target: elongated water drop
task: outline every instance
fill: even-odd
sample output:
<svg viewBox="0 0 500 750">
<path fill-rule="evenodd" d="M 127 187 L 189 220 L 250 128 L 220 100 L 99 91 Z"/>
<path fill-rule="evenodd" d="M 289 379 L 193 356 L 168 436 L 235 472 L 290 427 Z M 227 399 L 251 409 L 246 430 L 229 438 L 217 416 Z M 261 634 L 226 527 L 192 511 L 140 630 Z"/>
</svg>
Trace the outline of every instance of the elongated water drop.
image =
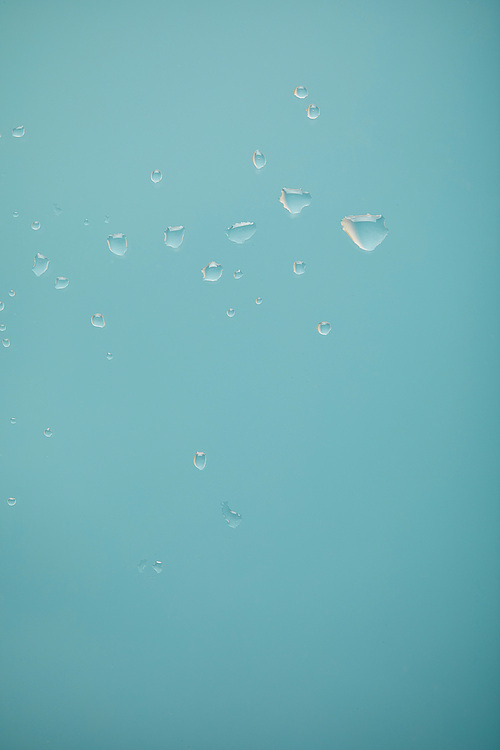
<svg viewBox="0 0 500 750">
<path fill-rule="evenodd" d="M 162 172 L 159 170 L 153 170 L 151 173 L 151 181 L 156 184 L 162 181 Z"/>
<path fill-rule="evenodd" d="M 195 467 L 201 471 L 202 470 L 206 467 L 206 461 L 207 463 L 206 454 L 203 452 L 196 452 L 194 458 L 194 463 Z"/>
<path fill-rule="evenodd" d="M 227 523 L 231 528 L 236 528 L 241 522 L 242 518 L 240 514 L 230 509 L 230 508 L 227 502 L 222 502 L 222 512 L 223 516 Z"/>
<path fill-rule="evenodd" d="M 2 338 L 2 344 L 4 347 L 5 348 L 9 348 L 11 344 L 10 340 L 8 338 L 4 338 L 3 340 Z"/>
<path fill-rule="evenodd" d="M 185 233 L 185 228 L 181 225 L 177 226 L 167 227 L 164 234 L 164 241 L 167 246 L 173 249 L 178 249 L 183 242 Z"/>
<path fill-rule="evenodd" d="M 49 265 L 49 259 L 45 256 L 40 253 L 37 253 L 34 259 L 32 270 L 35 275 L 39 277 L 44 274 L 47 270 Z"/>
<path fill-rule="evenodd" d="M 259 150 L 256 150 L 253 154 L 252 159 L 254 166 L 259 170 L 263 168 L 266 164 L 266 158 L 264 154 Z"/>
<path fill-rule="evenodd" d="M 107 241 L 108 247 L 111 252 L 118 256 L 123 256 L 127 251 L 127 240 L 126 236 L 122 233 L 116 233 L 108 236 Z"/>
<path fill-rule="evenodd" d="M 226 234 L 229 240 L 238 244 L 242 244 L 251 238 L 255 233 L 257 228 L 255 222 L 239 222 L 234 224 L 226 230 Z"/>
</svg>

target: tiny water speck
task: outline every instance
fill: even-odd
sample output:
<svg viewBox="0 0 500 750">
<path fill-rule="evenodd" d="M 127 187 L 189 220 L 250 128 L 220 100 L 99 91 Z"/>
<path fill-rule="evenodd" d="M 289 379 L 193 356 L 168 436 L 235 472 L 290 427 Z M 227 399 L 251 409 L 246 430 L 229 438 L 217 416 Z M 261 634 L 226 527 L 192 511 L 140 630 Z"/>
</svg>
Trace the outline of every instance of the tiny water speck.
<svg viewBox="0 0 500 750">
<path fill-rule="evenodd" d="M 229 308 L 227 311 L 227 316 L 231 318 L 235 316 L 235 310 L 233 308 Z"/>
<path fill-rule="evenodd" d="M 6 328 L 6 324 L 2 323 L 1 325 L 0 323 L 0 330 L 1 332 L 5 331 L 7 327 Z"/>
<path fill-rule="evenodd" d="M 214 261 L 212 261 L 204 267 L 201 271 L 203 275 L 203 280 L 210 282 L 217 282 L 221 278 L 223 271 L 223 266 Z"/>
<path fill-rule="evenodd" d="M 300 213 L 303 209 L 311 204 L 311 194 L 301 189 L 282 188 L 281 194 L 279 199 L 284 208 L 291 214 L 295 215 Z"/>
<path fill-rule="evenodd" d="M 41 223 L 40 225 L 40 221 L 36 220 L 34 220 L 31 225 L 31 228 L 36 231 L 40 229 Z"/>
<path fill-rule="evenodd" d="M 59 216 L 62 212 L 62 210 L 55 202 L 53 205 L 53 210 L 55 215 Z"/>
<path fill-rule="evenodd" d="M 234 224 L 226 230 L 226 234 L 229 240 L 238 244 L 242 244 L 251 238 L 255 233 L 257 228 L 255 222 L 239 222 Z"/>
<path fill-rule="evenodd" d="M 19 218 L 19 211 L 15 210 L 14 212 L 13 210 L 13 217 L 15 218 Z"/>
<path fill-rule="evenodd" d="M 16 419 L 15 417 L 11 417 L 10 419 L 10 423 L 12 424 L 16 424 Z"/>
<path fill-rule="evenodd" d="M 258 305 L 262 304 L 262 297 L 258 297 L 255 299 L 255 303 Z"/>
<path fill-rule="evenodd" d="M 263 168 L 266 164 L 266 158 L 264 154 L 259 150 L 256 150 L 253 154 L 252 159 L 254 166 L 259 170 Z"/>
<path fill-rule="evenodd" d="M 19 138 L 24 136 L 25 134 L 25 127 L 21 125 L 14 128 L 13 127 L 12 133 L 13 137 Z"/>
<path fill-rule="evenodd" d="M 140 573 L 144 573 L 146 569 L 147 565 L 147 561 L 146 559 L 142 559 L 138 564 L 137 568 Z"/>
<path fill-rule="evenodd" d="M 317 326 L 317 330 L 321 335 L 326 336 L 331 330 L 331 325 L 329 322 L 323 321 L 324 322 L 320 322 Z"/>
<path fill-rule="evenodd" d="M 153 183 L 157 183 L 161 182 L 162 178 L 162 172 L 159 170 L 153 170 L 151 173 L 151 180 Z"/>
<path fill-rule="evenodd" d="M 302 275 L 305 273 L 306 265 L 304 262 L 300 261 L 295 261 L 293 264 L 293 270 L 296 275 Z"/>
<path fill-rule="evenodd" d="M 11 497 L 7 499 L 7 502 L 9 506 L 14 506 L 16 503 L 16 498 Z"/>
<path fill-rule="evenodd" d="M 206 454 L 203 452 L 196 452 L 193 460 L 194 464 L 195 467 L 201 471 L 206 467 L 207 460 L 206 458 Z"/>
<path fill-rule="evenodd" d="M 56 277 L 55 282 L 55 288 L 58 290 L 66 289 L 69 284 L 69 280 L 65 277 Z"/>
<path fill-rule="evenodd" d="M 110 217 L 106 215 L 104 219 L 104 223 L 109 224 L 110 220 Z"/>
<path fill-rule="evenodd" d="M 231 528 L 236 528 L 241 522 L 242 518 L 240 514 L 230 509 L 230 508 L 227 502 L 222 502 L 222 512 L 223 516 L 227 523 Z"/>
<path fill-rule="evenodd" d="M 106 358 L 109 360 L 112 360 L 113 358 L 113 354 L 111 352 L 107 352 L 106 354 Z"/>
<path fill-rule="evenodd" d="M 88 226 L 89 225 L 89 221 L 86 217 L 83 222 L 84 226 Z"/>
<path fill-rule="evenodd" d="M 372 251 L 384 240 L 388 233 L 385 223 L 384 217 L 381 215 L 364 214 L 366 215 L 353 215 L 344 217 L 341 221 L 341 226 L 355 244 L 362 249 L 368 252 Z"/>
<path fill-rule="evenodd" d="M 153 570 L 158 574 L 160 574 L 163 570 L 163 563 L 160 561 L 155 561 L 155 562 L 152 566 Z"/>
<path fill-rule="evenodd" d="M 2 338 L 2 344 L 5 348 L 9 348 L 11 344 L 10 340 L 8 338 L 4 338 L 3 340 Z"/>
<path fill-rule="evenodd" d="M 54 432 L 50 429 L 52 428 L 46 428 L 44 431 L 44 436 L 48 438 L 52 437 L 53 433 Z"/>
<path fill-rule="evenodd" d="M 308 91 L 306 87 L 302 86 L 297 86 L 294 91 L 294 94 L 297 98 L 302 99 L 306 98 L 308 95 Z"/>
<path fill-rule="evenodd" d="M 164 241 L 167 246 L 173 249 L 178 249 L 183 242 L 185 233 L 185 229 L 182 225 L 177 226 L 167 227 L 164 233 Z"/>
<path fill-rule="evenodd" d="M 317 105 L 313 104 L 310 104 L 307 109 L 307 116 L 308 118 L 313 120 L 318 118 L 320 114 L 320 109 Z"/>
<path fill-rule="evenodd" d="M 114 254 L 118 256 L 124 256 L 127 251 L 127 240 L 126 236 L 122 233 L 116 233 L 108 236 L 107 241 L 108 247 L 110 251 Z"/>
<path fill-rule="evenodd" d="M 105 322 L 104 318 L 102 314 L 93 314 L 91 318 L 91 322 L 93 326 L 98 328 L 102 328 L 105 326 Z"/>
<path fill-rule="evenodd" d="M 234 271 L 233 275 L 235 279 L 239 279 L 242 278 L 243 274 L 241 270 L 239 269 L 235 271 Z"/>
<path fill-rule="evenodd" d="M 45 256 L 38 252 L 34 258 L 32 270 L 34 274 L 38 277 L 44 274 L 47 270 L 49 266 L 49 259 Z"/>
</svg>

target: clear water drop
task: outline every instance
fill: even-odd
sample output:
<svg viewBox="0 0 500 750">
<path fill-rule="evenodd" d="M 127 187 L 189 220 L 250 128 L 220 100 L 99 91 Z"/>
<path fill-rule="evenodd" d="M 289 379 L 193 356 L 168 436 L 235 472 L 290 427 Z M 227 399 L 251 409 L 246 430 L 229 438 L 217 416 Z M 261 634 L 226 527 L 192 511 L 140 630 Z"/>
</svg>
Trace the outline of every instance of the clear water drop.
<svg viewBox="0 0 500 750">
<path fill-rule="evenodd" d="M 0 301 L 0 311 L 3 311 L 5 306 L 3 301 Z"/>
<path fill-rule="evenodd" d="M 177 250 L 183 242 L 185 233 L 185 228 L 180 225 L 179 226 L 167 227 L 164 233 L 164 241 L 167 246 Z"/>
<path fill-rule="evenodd" d="M 102 314 L 93 314 L 91 318 L 91 322 L 94 327 L 101 328 L 105 327 L 105 322 L 104 318 Z"/>
<path fill-rule="evenodd" d="M 13 127 L 12 133 L 13 137 L 19 138 L 24 136 L 25 134 L 25 127 L 21 125 L 14 128 Z"/>
<path fill-rule="evenodd" d="M 53 434 L 53 431 L 50 429 L 52 428 L 46 428 L 44 431 L 44 436 L 48 438 L 51 438 Z"/>
<path fill-rule="evenodd" d="M 234 271 L 233 275 L 235 279 L 239 279 L 242 278 L 243 274 L 241 270 L 239 269 L 235 271 Z"/>
<path fill-rule="evenodd" d="M 49 266 L 49 259 L 45 256 L 38 252 L 34 258 L 32 270 L 34 274 L 38 277 L 44 274 L 47 270 Z"/>
<path fill-rule="evenodd" d="M 253 154 L 252 159 L 254 166 L 259 170 L 266 166 L 266 158 L 264 154 L 259 150 L 256 150 Z"/>
<path fill-rule="evenodd" d="M 7 327 L 6 328 L 6 324 L 2 323 L 1 325 L 0 323 L 0 330 L 1 332 L 5 331 Z"/>
<path fill-rule="evenodd" d="M 106 358 L 109 360 L 112 360 L 113 358 L 113 354 L 111 352 L 107 352 L 106 354 Z"/>
<path fill-rule="evenodd" d="M 55 215 L 57 216 L 61 215 L 62 211 L 62 210 L 55 202 L 53 205 L 53 210 Z"/>
<path fill-rule="evenodd" d="M 10 340 L 8 338 L 4 338 L 3 340 L 2 338 L 2 344 L 5 348 L 9 348 L 11 344 Z"/>
<path fill-rule="evenodd" d="M 214 261 L 212 261 L 204 267 L 201 271 L 203 275 L 203 280 L 211 282 L 217 282 L 221 278 L 223 271 L 223 266 Z"/>
<path fill-rule="evenodd" d="M 40 229 L 41 226 L 40 221 L 36 220 L 34 220 L 31 225 L 31 228 L 36 231 Z"/>
<path fill-rule="evenodd" d="M 294 91 L 294 94 L 297 98 L 302 99 L 306 98 L 308 95 L 308 91 L 306 87 L 302 86 L 297 86 Z"/>
<path fill-rule="evenodd" d="M 303 261 L 295 261 L 293 264 L 293 270 L 296 275 L 302 275 L 305 273 L 306 265 Z"/>
<path fill-rule="evenodd" d="M 65 277 L 56 277 L 55 282 L 55 288 L 58 290 L 66 289 L 69 284 L 69 280 Z"/>
<path fill-rule="evenodd" d="M 331 325 L 329 322 L 323 321 L 324 322 L 320 322 L 317 326 L 317 330 L 320 334 L 324 336 L 328 334 L 331 330 Z"/>
<path fill-rule="evenodd" d="M 156 184 L 162 181 L 162 172 L 159 170 L 153 170 L 151 173 L 151 181 Z"/>
<path fill-rule="evenodd" d="M 124 256 L 127 251 L 127 240 L 126 236 L 122 233 L 116 233 L 114 234 L 110 234 L 107 239 L 108 249 L 114 254 L 118 256 Z"/>
<path fill-rule="evenodd" d="M 160 574 L 163 570 L 163 563 L 160 561 L 155 561 L 155 562 L 152 566 L 153 570 L 158 574 Z"/>
<path fill-rule="evenodd" d="M 7 499 L 7 502 L 9 506 L 14 506 L 16 503 L 16 498 L 11 497 Z"/>
<path fill-rule="evenodd" d="M 282 188 L 281 194 L 279 199 L 284 208 L 291 214 L 295 215 L 300 213 L 303 209 L 311 204 L 311 196 L 308 192 L 298 189 Z"/>
<path fill-rule="evenodd" d="M 320 114 L 320 109 L 317 105 L 313 104 L 310 104 L 307 109 L 306 113 L 308 118 L 313 120 L 318 118 Z"/>
<path fill-rule="evenodd" d="M 233 308 L 229 308 L 227 311 L 227 316 L 231 318 L 235 316 L 235 310 Z"/>
<path fill-rule="evenodd" d="M 15 210 L 13 212 L 13 218 L 19 218 L 19 211 Z"/>
<path fill-rule="evenodd" d="M 147 561 L 146 559 L 142 559 L 138 564 L 137 568 L 140 573 L 144 573 L 146 569 L 147 565 Z"/>
<path fill-rule="evenodd" d="M 234 224 L 226 230 L 226 234 L 229 240 L 238 244 L 242 244 L 251 238 L 255 233 L 257 228 L 255 222 L 239 222 Z"/>
<path fill-rule="evenodd" d="M 14 297 L 16 293 L 15 290 L 11 289 L 12 290 L 9 290 L 8 294 L 10 297 Z"/>
<path fill-rule="evenodd" d="M 344 231 L 348 234 L 352 241 L 362 249 L 369 252 L 372 251 L 384 240 L 388 233 L 385 223 L 384 217 L 381 215 L 364 214 L 366 215 L 357 215 L 347 216 L 342 219 L 341 224 Z"/>
<path fill-rule="evenodd" d="M 10 419 L 10 423 L 12 424 L 16 424 L 16 419 L 15 417 L 11 417 Z"/>
<path fill-rule="evenodd" d="M 262 304 L 262 297 L 258 297 L 255 299 L 255 303 L 258 305 Z"/>
<path fill-rule="evenodd" d="M 231 510 L 227 502 L 222 502 L 222 513 L 226 521 L 231 528 L 236 528 L 240 524 L 242 519 L 241 515 L 236 512 Z"/>
<path fill-rule="evenodd" d="M 205 452 L 196 452 L 193 460 L 194 464 L 195 467 L 201 471 L 201 470 L 205 469 L 207 461 Z"/>
<path fill-rule="evenodd" d="M 89 221 L 87 217 L 83 222 L 84 226 L 88 226 L 89 225 Z"/>
</svg>

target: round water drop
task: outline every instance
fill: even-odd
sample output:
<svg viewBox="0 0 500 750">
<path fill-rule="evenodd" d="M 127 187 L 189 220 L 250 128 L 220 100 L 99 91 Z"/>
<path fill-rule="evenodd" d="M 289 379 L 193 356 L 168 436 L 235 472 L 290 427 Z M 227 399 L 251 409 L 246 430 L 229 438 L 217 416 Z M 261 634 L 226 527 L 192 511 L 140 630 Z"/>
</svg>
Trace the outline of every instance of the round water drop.
<svg viewBox="0 0 500 750">
<path fill-rule="evenodd" d="M 89 225 L 89 221 L 86 217 L 83 222 L 84 226 L 88 226 Z"/>
<path fill-rule="evenodd" d="M 32 270 L 35 275 L 39 277 L 44 274 L 47 270 L 49 265 L 49 259 L 45 256 L 40 253 L 37 253 L 34 259 Z"/>
<path fill-rule="evenodd" d="M 227 502 L 222 502 L 222 512 L 223 516 L 227 523 L 231 528 L 236 528 L 241 522 L 242 518 L 240 514 L 230 509 L 230 508 Z"/>
<path fill-rule="evenodd" d="M 206 454 L 203 452 L 196 452 L 193 460 L 194 464 L 195 467 L 201 471 L 202 470 L 206 467 L 206 461 L 207 463 Z"/>
<path fill-rule="evenodd" d="M 260 170 L 261 169 L 266 165 L 266 158 L 264 154 L 259 150 L 256 150 L 253 154 L 252 159 L 253 163 L 256 168 Z"/>
<path fill-rule="evenodd" d="M 158 574 L 160 574 L 163 570 L 163 563 L 160 561 L 155 561 L 155 562 L 152 566 L 153 570 Z"/>
<path fill-rule="evenodd" d="M 91 322 L 93 326 L 98 328 L 102 328 L 105 326 L 105 322 L 104 318 L 102 314 L 93 314 L 91 318 Z"/>
<path fill-rule="evenodd" d="M 107 352 L 106 354 L 106 358 L 109 360 L 112 360 L 113 358 L 113 354 L 111 352 Z"/>
<path fill-rule="evenodd" d="M 234 224 L 226 230 L 226 234 L 229 240 L 238 244 L 242 244 L 252 237 L 256 231 L 256 224 L 253 222 L 239 222 Z"/>
<path fill-rule="evenodd" d="M 3 340 L 2 338 L 2 344 L 5 348 L 9 348 L 11 344 L 10 340 L 8 338 L 4 338 Z"/>
<path fill-rule="evenodd" d="M 239 279 L 242 278 L 243 274 L 241 270 L 239 269 L 233 273 L 233 275 L 235 279 Z"/>
<path fill-rule="evenodd" d="M 221 278 L 223 271 L 223 266 L 214 261 L 212 261 L 204 267 L 201 271 L 203 275 L 203 280 L 211 282 L 217 282 Z"/>
<path fill-rule="evenodd" d="M 108 247 L 111 252 L 118 256 L 124 256 L 127 251 L 127 240 L 126 236 L 122 233 L 116 233 L 108 236 L 107 241 Z"/>
<path fill-rule="evenodd" d="M 11 497 L 7 499 L 7 502 L 9 506 L 14 506 L 16 503 L 16 498 Z"/>
<path fill-rule="evenodd" d="M 296 275 L 301 275 L 305 273 L 306 265 L 304 262 L 300 261 L 295 261 L 293 264 L 293 270 Z"/>
<path fill-rule="evenodd" d="M 331 325 L 329 322 L 323 321 L 318 324 L 317 327 L 318 332 L 322 335 L 325 336 L 331 331 Z"/>
<path fill-rule="evenodd" d="M 0 301 L 0 311 L 3 311 L 5 306 L 3 301 Z"/>
<path fill-rule="evenodd" d="M 13 210 L 13 217 L 15 218 L 19 218 L 19 211 L 15 210 L 14 212 Z"/>
<path fill-rule="evenodd" d="M 167 246 L 173 249 L 178 249 L 182 243 L 184 238 L 185 232 L 185 228 L 180 225 L 179 226 L 167 227 L 164 233 L 164 241 Z"/>
<path fill-rule="evenodd" d="M 44 433 L 45 437 L 49 438 L 52 437 L 53 433 L 51 429 L 52 428 L 46 428 L 44 431 Z"/>
<path fill-rule="evenodd" d="M 69 280 L 65 277 L 56 277 L 55 282 L 55 288 L 58 290 L 66 289 L 69 284 Z"/>
<path fill-rule="evenodd" d="M 320 113 L 320 108 L 316 105 L 312 104 L 308 106 L 307 111 L 307 117 L 310 119 L 316 119 L 319 117 Z"/>
<path fill-rule="evenodd" d="M 2 331 L 2 332 L 6 330 L 6 324 L 2 324 L 4 323 L 0 324 L 0 331 Z"/>
<path fill-rule="evenodd" d="M 13 127 L 12 133 L 13 137 L 19 138 L 24 136 L 25 134 L 25 127 L 21 125 L 14 128 Z"/>
<path fill-rule="evenodd" d="M 40 225 L 40 221 L 36 220 L 34 220 L 31 225 L 31 228 L 36 231 L 40 229 L 41 223 Z"/>
<path fill-rule="evenodd" d="M 282 188 L 281 194 L 279 199 L 284 208 L 290 213 L 294 215 L 299 214 L 303 209 L 311 204 L 311 194 L 301 189 Z"/>
<path fill-rule="evenodd" d="M 227 316 L 231 318 L 235 316 L 235 310 L 233 308 L 229 308 L 227 311 Z"/>
<path fill-rule="evenodd" d="M 262 297 L 258 297 L 255 299 L 255 303 L 258 305 L 262 304 Z"/>
<path fill-rule="evenodd" d="M 306 98 L 308 95 L 308 91 L 306 87 L 302 86 L 297 86 L 294 91 L 294 94 L 297 98 L 302 99 Z"/>
<path fill-rule="evenodd" d="M 16 293 L 15 290 L 11 289 L 8 293 L 10 297 L 14 297 Z"/>
<path fill-rule="evenodd" d="M 10 423 L 12 424 L 16 424 L 16 419 L 15 417 L 11 417 L 10 419 Z"/>
<path fill-rule="evenodd" d="M 157 183 L 161 182 L 162 178 L 162 172 L 159 170 L 153 170 L 151 173 L 151 180 L 153 183 Z"/>
</svg>

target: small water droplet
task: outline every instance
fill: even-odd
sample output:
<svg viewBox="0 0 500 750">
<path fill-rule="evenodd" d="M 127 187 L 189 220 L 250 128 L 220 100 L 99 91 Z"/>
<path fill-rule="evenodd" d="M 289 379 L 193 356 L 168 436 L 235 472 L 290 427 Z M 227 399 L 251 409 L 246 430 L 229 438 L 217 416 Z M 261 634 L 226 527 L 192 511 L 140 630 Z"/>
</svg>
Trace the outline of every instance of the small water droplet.
<svg viewBox="0 0 500 750">
<path fill-rule="evenodd" d="M 7 499 L 7 502 L 9 506 L 14 506 L 16 503 L 16 498 L 11 497 Z"/>
<path fill-rule="evenodd" d="M 266 158 L 264 154 L 259 150 L 256 150 L 253 154 L 252 159 L 254 166 L 259 170 L 263 168 L 266 164 Z"/>
<path fill-rule="evenodd" d="M 10 340 L 8 338 L 4 338 L 3 340 L 2 338 L 2 344 L 5 348 L 9 348 L 11 344 Z"/>
<path fill-rule="evenodd" d="M 138 564 L 137 568 L 140 573 L 144 573 L 146 569 L 147 565 L 147 561 L 146 559 L 142 559 Z"/>
<path fill-rule="evenodd" d="M 233 275 L 235 279 L 239 279 L 242 278 L 243 274 L 241 270 L 239 269 L 233 273 Z"/>
<path fill-rule="evenodd" d="M 16 424 L 16 419 L 15 417 L 11 417 L 10 419 L 10 423 L 12 424 Z"/>
<path fill-rule="evenodd" d="M 104 223 L 109 224 L 110 220 L 109 216 L 106 215 L 104 219 Z"/>
<path fill-rule="evenodd" d="M 357 215 L 347 216 L 342 219 L 341 224 L 344 231 L 348 234 L 352 241 L 362 249 L 369 252 L 372 251 L 384 240 L 388 233 L 385 223 L 384 217 L 381 215 L 364 214 L 366 215 Z"/>
<path fill-rule="evenodd" d="M 0 311 L 3 311 L 5 306 L 3 301 L 0 301 Z"/>
<path fill-rule="evenodd" d="M 15 218 L 19 218 L 19 211 L 15 210 L 13 212 L 13 217 Z"/>
<path fill-rule="evenodd" d="M 8 293 L 10 297 L 14 297 L 16 293 L 15 290 L 11 289 Z"/>
<path fill-rule="evenodd" d="M 98 328 L 102 328 L 105 326 L 105 322 L 104 318 L 102 314 L 93 314 L 91 318 L 91 322 L 93 326 Z"/>
<path fill-rule="evenodd" d="M 317 105 L 313 104 L 310 104 L 307 109 L 307 116 L 308 118 L 313 120 L 318 118 L 320 114 L 320 109 Z"/>
<path fill-rule="evenodd" d="M 306 87 L 302 86 L 297 86 L 294 91 L 294 94 L 297 98 L 302 99 L 306 98 L 308 95 L 308 91 Z"/>
<path fill-rule="evenodd" d="M 304 262 L 300 261 L 295 261 L 293 264 L 293 270 L 296 275 L 301 275 L 305 273 L 306 265 Z"/>
<path fill-rule="evenodd" d="M 284 208 L 292 214 L 299 214 L 303 209 L 311 204 L 311 196 L 308 192 L 298 189 L 282 188 L 281 194 L 279 199 Z"/>
<path fill-rule="evenodd" d="M 34 274 L 38 277 L 42 275 L 47 271 L 49 264 L 49 259 L 45 256 L 38 252 L 34 258 L 32 270 Z"/>
<path fill-rule="evenodd" d="M 53 210 L 55 214 L 55 215 L 59 216 L 62 212 L 62 210 L 55 202 L 53 205 Z"/>
<path fill-rule="evenodd" d="M 222 502 L 222 513 L 226 521 L 231 528 L 236 528 L 241 522 L 242 518 L 240 514 L 230 509 L 230 508 L 227 502 Z"/>
<path fill-rule="evenodd" d="M 31 225 L 31 228 L 36 231 L 40 229 L 41 226 L 40 221 L 36 220 L 34 220 Z"/>
<path fill-rule="evenodd" d="M 1 325 L 0 323 L 0 331 L 5 331 L 7 327 L 6 328 L 6 324 L 2 323 Z"/>
<path fill-rule="evenodd" d="M 153 183 L 157 183 L 161 182 L 162 178 L 162 172 L 159 170 L 153 170 L 151 173 L 151 180 Z"/>
<path fill-rule="evenodd" d="M 88 218 L 85 218 L 83 222 L 84 226 L 88 226 L 89 225 L 89 221 Z"/>
<path fill-rule="evenodd" d="M 58 290 L 66 289 L 69 284 L 69 280 L 65 277 L 56 277 L 55 282 L 55 288 Z"/>
<path fill-rule="evenodd" d="M 25 134 L 25 127 L 21 125 L 14 128 L 13 127 L 12 133 L 13 137 L 19 138 L 24 136 Z"/>
<path fill-rule="evenodd" d="M 242 244 L 252 237 L 255 233 L 257 228 L 255 222 L 239 222 L 234 224 L 226 230 L 226 234 L 229 240 L 238 244 Z"/>
<path fill-rule="evenodd" d="M 195 467 L 201 471 L 202 470 L 206 467 L 206 461 L 207 463 L 206 454 L 203 452 L 196 452 L 193 460 Z"/>
<path fill-rule="evenodd" d="M 108 247 L 111 252 L 118 256 L 124 256 L 127 251 L 127 240 L 126 236 L 122 233 L 116 233 L 108 236 L 107 241 Z"/>
<path fill-rule="evenodd" d="M 152 566 L 153 570 L 158 574 L 160 574 L 163 570 L 163 563 L 160 561 L 155 561 L 155 562 Z"/>
<path fill-rule="evenodd" d="M 203 280 L 211 282 L 216 282 L 221 278 L 223 271 L 223 266 L 212 260 L 208 265 L 204 267 L 201 271 L 203 275 Z"/>
<path fill-rule="evenodd" d="M 262 297 L 258 297 L 255 299 L 255 303 L 258 305 L 262 304 Z"/>
<path fill-rule="evenodd" d="M 317 329 L 320 334 L 324 336 L 328 334 L 331 330 L 331 325 L 329 322 L 323 321 L 324 322 L 320 322 L 317 326 Z"/>
<path fill-rule="evenodd" d="M 235 310 L 233 308 L 229 308 L 227 311 L 227 316 L 231 318 L 235 316 Z"/>
<path fill-rule="evenodd" d="M 179 226 L 167 227 L 164 233 L 164 241 L 167 246 L 175 249 L 179 248 L 183 241 L 185 232 L 185 228 L 180 225 Z"/>
<path fill-rule="evenodd" d="M 54 432 L 50 429 L 52 428 L 46 428 L 44 431 L 44 436 L 48 438 L 52 437 L 53 433 Z"/>
<path fill-rule="evenodd" d="M 111 352 L 107 352 L 106 354 L 106 358 L 109 360 L 112 360 L 113 358 L 113 354 Z"/>
</svg>

